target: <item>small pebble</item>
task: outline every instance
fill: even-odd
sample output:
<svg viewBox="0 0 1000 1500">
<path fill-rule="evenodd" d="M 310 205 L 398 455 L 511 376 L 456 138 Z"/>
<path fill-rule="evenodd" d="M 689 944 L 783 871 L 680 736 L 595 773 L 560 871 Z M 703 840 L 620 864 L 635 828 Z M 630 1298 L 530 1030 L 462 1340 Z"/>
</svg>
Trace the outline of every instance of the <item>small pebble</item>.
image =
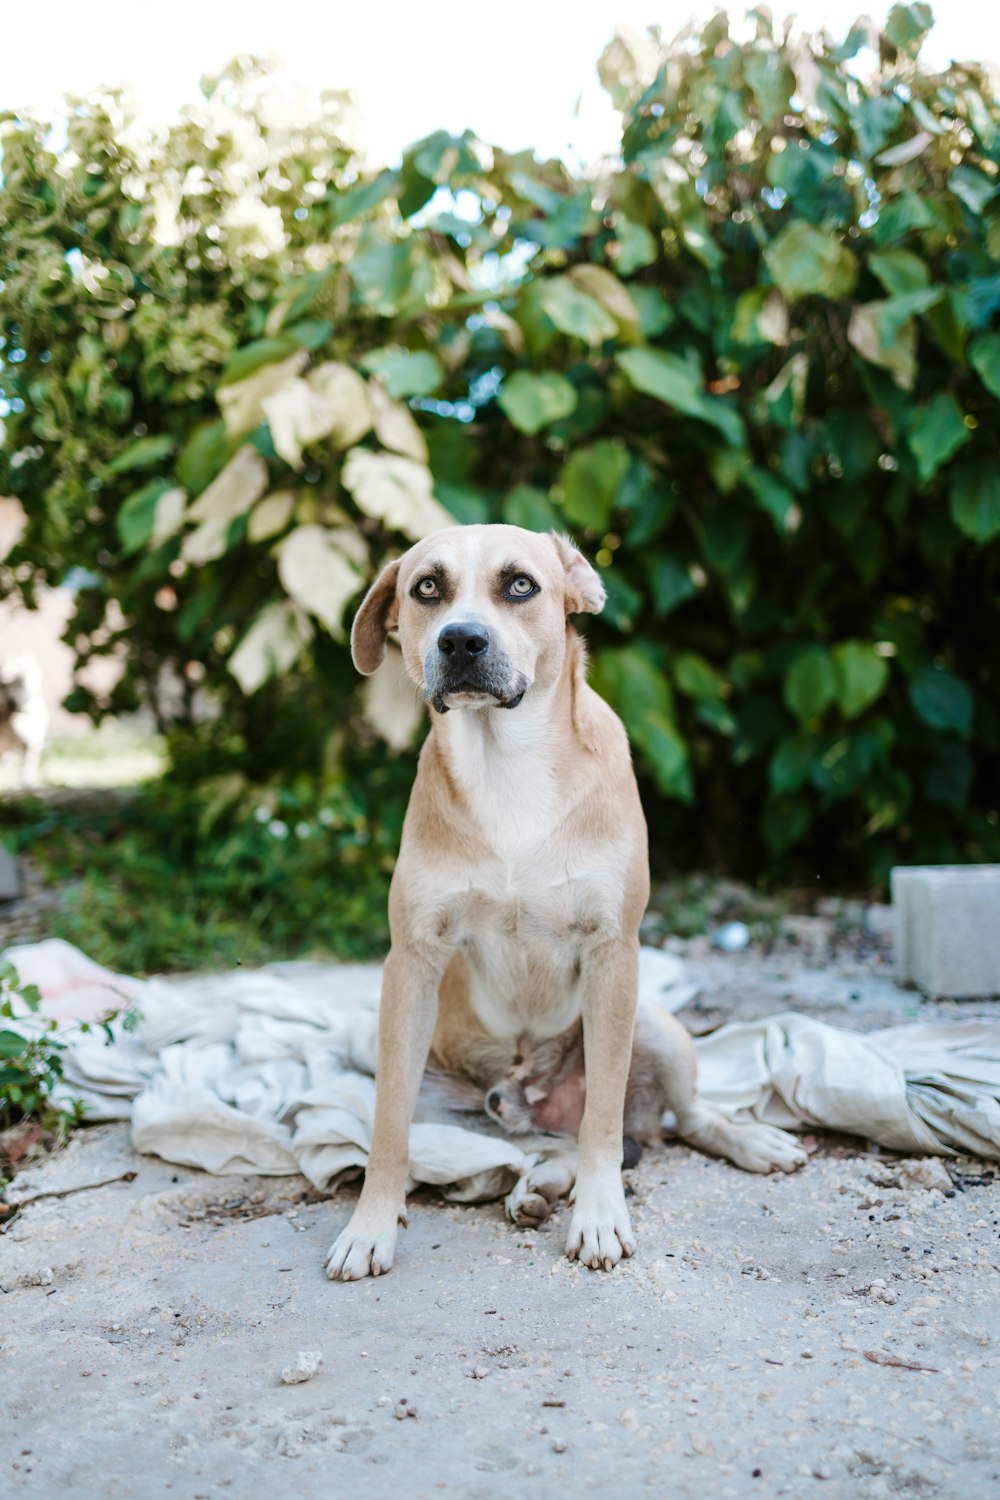
<svg viewBox="0 0 1000 1500">
<path fill-rule="evenodd" d="M 281 1373 L 281 1381 L 289 1385 L 303 1383 L 314 1377 L 321 1370 L 323 1363 L 322 1351 L 314 1350 L 308 1351 L 298 1351 L 294 1365 L 287 1366 Z"/>
</svg>

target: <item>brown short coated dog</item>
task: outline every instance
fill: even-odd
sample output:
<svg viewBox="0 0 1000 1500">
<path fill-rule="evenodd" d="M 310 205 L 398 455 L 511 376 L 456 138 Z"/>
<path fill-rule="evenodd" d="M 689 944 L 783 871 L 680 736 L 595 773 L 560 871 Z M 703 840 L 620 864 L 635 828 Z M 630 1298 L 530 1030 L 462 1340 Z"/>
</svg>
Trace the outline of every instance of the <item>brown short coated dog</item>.
<svg viewBox="0 0 1000 1500">
<path fill-rule="evenodd" d="M 694 1044 L 675 1018 L 651 1005 L 637 1010 L 639 927 L 649 893 L 647 834 L 623 724 L 587 683 L 585 649 L 567 617 L 602 610 L 606 594 L 598 575 L 567 539 L 503 525 L 446 528 L 419 542 L 381 572 L 361 605 L 352 630 L 353 659 L 360 672 L 371 675 L 384 659 L 387 633 L 397 630 L 407 671 L 432 709 L 432 727 L 420 757 L 389 900 L 391 943 L 382 989 L 373 1138 L 363 1188 L 353 1217 L 326 1259 L 329 1277 L 348 1281 L 390 1270 L 405 1209 L 409 1129 L 426 1061 L 482 1088 L 491 1114 L 517 1127 L 578 1132 L 577 1150 L 560 1149 L 529 1172 L 507 1202 L 517 1222 L 538 1222 L 556 1198 L 575 1189 L 565 1253 L 591 1267 L 611 1269 L 635 1247 L 621 1176 L 623 1135 L 652 1136 L 668 1108 L 683 1139 L 752 1171 L 794 1170 L 806 1157 L 791 1135 L 756 1122 L 734 1123 L 697 1099 Z"/>
</svg>

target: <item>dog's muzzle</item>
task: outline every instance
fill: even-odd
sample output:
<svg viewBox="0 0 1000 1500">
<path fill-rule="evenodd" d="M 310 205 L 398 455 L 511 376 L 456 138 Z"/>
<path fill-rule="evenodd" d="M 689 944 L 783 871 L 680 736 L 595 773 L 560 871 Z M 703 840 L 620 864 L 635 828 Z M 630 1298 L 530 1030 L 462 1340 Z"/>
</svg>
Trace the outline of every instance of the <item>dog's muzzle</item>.
<svg viewBox="0 0 1000 1500">
<path fill-rule="evenodd" d="M 483 699 L 492 699 L 495 707 L 515 708 L 523 697 L 528 685 L 521 674 L 513 672 L 503 652 L 493 644 L 487 627 L 477 622 L 452 622 L 442 628 L 425 664 L 425 698 L 439 714 L 459 705 L 445 700 L 468 696 L 468 700 L 480 707 Z"/>
</svg>

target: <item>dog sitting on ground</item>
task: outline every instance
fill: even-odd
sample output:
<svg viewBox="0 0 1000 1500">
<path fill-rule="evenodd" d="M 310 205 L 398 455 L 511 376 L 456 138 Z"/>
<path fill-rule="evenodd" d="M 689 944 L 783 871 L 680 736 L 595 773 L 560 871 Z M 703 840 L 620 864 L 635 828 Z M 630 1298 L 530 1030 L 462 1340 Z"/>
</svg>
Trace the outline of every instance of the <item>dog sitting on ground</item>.
<svg viewBox="0 0 1000 1500">
<path fill-rule="evenodd" d="M 576 1147 L 560 1145 L 520 1180 L 507 1202 L 515 1222 L 537 1222 L 560 1196 L 574 1194 L 565 1252 L 590 1267 L 610 1269 L 635 1249 L 621 1175 L 624 1131 L 631 1127 L 650 1137 L 669 1108 L 683 1139 L 752 1171 L 794 1170 L 806 1157 L 791 1135 L 756 1122 L 733 1123 L 697 1099 L 694 1043 L 674 1017 L 648 1006 L 637 1011 L 639 927 L 649 894 L 647 834 L 623 725 L 586 682 L 584 646 L 567 619 L 576 612 L 600 612 L 606 595 L 598 575 L 566 538 L 499 525 L 446 528 L 418 543 L 381 572 L 360 607 L 351 634 L 357 669 L 371 675 L 384 659 L 388 631 L 397 630 L 406 668 L 432 710 L 432 727 L 421 753 L 389 899 L 391 947 L 385 966 L 380 1014 L 374 1128 L 365 1179 L 355 1213 L 330 1250 L 326 1265 L 331 1279 L 353 1280 L 390 1269 L 405 1208 L 409 1128 L 426 1063 L 477 1086 L 502 1116 L 507 1096 L 497 1085 L 532 1056 L 521 1106 L 531 1123 L 576 1133 Z"/>
</svg>

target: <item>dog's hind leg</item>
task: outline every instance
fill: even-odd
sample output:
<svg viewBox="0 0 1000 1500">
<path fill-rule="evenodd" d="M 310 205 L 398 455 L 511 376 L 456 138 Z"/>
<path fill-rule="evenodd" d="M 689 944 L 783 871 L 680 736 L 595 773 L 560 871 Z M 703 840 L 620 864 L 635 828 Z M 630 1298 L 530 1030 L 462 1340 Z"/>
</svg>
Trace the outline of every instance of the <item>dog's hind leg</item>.
<svg viewBox="0 0 1000 1500">
<path fill-rule="evenodd" d="M 675 1117 L 677 1134 L 687 1143 L 714 1156 L 724 1157 L 744 1170 L 764 1174 L 776 1170 L 791 1172 L 805 1164 L 807 1155 L 793 1135 L 785 1131 L 758 1121 L 733 1121 L 697 1096 L 697 1063 L 693 1040 L 683 1026 L 670 1014 L 652 1006 L 641 1006 L 637 1018 L 632 1072 L 626 1106 L 626 1129 L 633 1113 L 648 1108 L 645 1090 L 654 1091 L 661 1109 L 669 1109 Z"/>
<path fill-rule="evenodd" d="M 559 1199 L 567 1197 L 574 1187 L 577 1175 L 578 1157 L 574 1145 L 556 1149 L 528 1170 L 519 1180 L 508 1196 L 505 1205 L 508 1218 L 515 1224 L 522 1227 L 535 1227 L 548 1218 Z"/>
</svg>

